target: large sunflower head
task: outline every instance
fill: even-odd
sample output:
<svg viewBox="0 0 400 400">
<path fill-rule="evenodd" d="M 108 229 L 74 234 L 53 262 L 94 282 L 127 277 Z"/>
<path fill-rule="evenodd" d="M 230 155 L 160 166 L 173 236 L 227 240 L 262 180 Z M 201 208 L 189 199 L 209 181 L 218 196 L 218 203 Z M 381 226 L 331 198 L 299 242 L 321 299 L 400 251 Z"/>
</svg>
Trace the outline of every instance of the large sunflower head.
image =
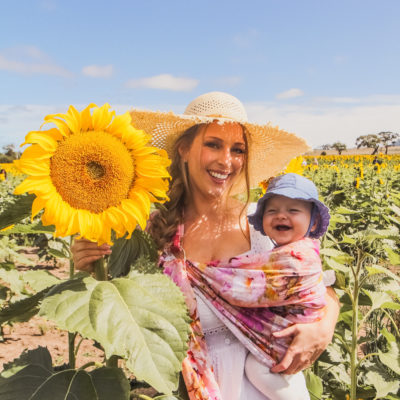
<svg viewBox="0 0 400 400">
<path fill-rule="evenodd" d="M 32 144 L 23 153 L 19 162 L 19 169 L 29 176 L 14 190 L 17 195 L 26 192 L 36 194 L 32 207 L 32 218 L 44 207 L 42 220 L 45 225 L 53 224 L 56 228 L 55 236 L 66 236 L 78 233 L 83 237 L 99 243 L 111 243 L 111 230 L 115 231 L 117 238 L 126 234 L 130 235 L 138 223 L 144 230 L 149 214 L 151 202 L 163 202 L 167 197 L 169 175 L 167 169 L 170 162 L 165 151 L 149 146 L 150 136 L 143 131 L 135 129 L 131 124 L 131 117 L 128 112 L 122 115 L 116 116 L 114 111 L 109 111 L 108 103 L 100 107 L 91 104 L 79 113 L 72 105 L 66 114 L 57 114 L 45 116 L 45 123 L 52 123 L 57 127 L 44 131 L 33 131 L 28 133 L 24 144 Z"/>
</svg>

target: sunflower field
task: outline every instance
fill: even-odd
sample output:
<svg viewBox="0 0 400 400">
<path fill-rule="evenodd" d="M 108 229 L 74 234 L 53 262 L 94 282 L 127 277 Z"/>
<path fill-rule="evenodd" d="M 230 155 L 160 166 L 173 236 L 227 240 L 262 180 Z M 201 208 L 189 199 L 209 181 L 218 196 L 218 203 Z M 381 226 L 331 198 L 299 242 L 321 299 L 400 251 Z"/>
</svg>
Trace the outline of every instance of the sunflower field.
<svg viewBox="0 0 400 400">
<path fill-rule="evenodd" d="M 153 268 L 157 256 L 150 238 L 141 231 L 133 231 L 131 238 L 113 238 L 113 252 L 107 264 L 109 280 L 99 281 L 86 274 L 74 272 L 74 265 L 70 264 L 70 280 L 61 280 L 43 271 L 19 272 L 17 265 L 30 265 L 19 249 L 25 246 L 37 246 L 40 238 L 43 242 L 41 257 L 70 258 L 69 238 L 54 237 L 55 226 L 42 224 L 40 211 L 32 220 L 31 209 L 35 196 L 31 194 L 16 196 L 12 193 L 27 178 L 13 165 L 2 165 L 8 174 L 0 177 L 0 303 L 0 327 L 28 320 L 34 315 L 39 314 L 56 322 L 60 328 L 69 331 L 70 357 L 67 365 L 57 365 L 43 348 L 24 353 L 20 358 L 8 364 L 0 374 L 0 399 L 53 399 L 55 389 L 66 398 L 70 395 L 87 399 L 107 399 L 152 398 L 142 394 L 133 396 L 131 374 L 139 378 L 138 383 L 156 388 L 156 399 L 185 399 L 185 394 L 178 390 L 180 361 L 185 354 L 188 318 L 182 297 Z M 331 210 L 331 220 L 329 230 L 322 240 L 321 251 L 324 267 L 336 271 L 335 289 L 341 302 L 341 309 L 332 344 L 305 373 L 311 399 L 341 400 L 400 399 L 400 155 L 380 156 L 312 156 L 297 159 L 292 170 L 313 180 L 318 187 L 321 199 Z M 94 362 L 76 369 L 75 358 L 80 346 L 75 344 L 75 332 L 96 340 L 105 352 L 104 364 Z M 148 338 L 143 332 L 154 323 L 162 327 L 157 337 Z M 102 329 L 102 322 L 106 319 L 119 328 L 113 331 Z M 91 326 L 81 318 L 84 313 L 92 318 Z M 135 338 L 124 335 L 134 326 Z M 262 188 L 253 189 L 254 199 L 259 196 Z M 60 185 L 67 178 L 59 177 Z M 132 312 L 133 306 L 140 312 Z"/>
<path fill-rule="evenodd" d="M 329 229 L 322 242 L 321 251 L 325 267 L 336 271 L 335 289 L 341 300 L 341 311 L 332 343 L 310 370 L 306 372 L 312 399 L 400 399 L 400 258 L 399 254 L 400 202 L 400 155 L 381 155 L 377 157 L 366 155 L 305 157 L 299 172 L 313 180 L 318 187 L 321 199 L 330 209 L 332 216 Z"/>
</svg>

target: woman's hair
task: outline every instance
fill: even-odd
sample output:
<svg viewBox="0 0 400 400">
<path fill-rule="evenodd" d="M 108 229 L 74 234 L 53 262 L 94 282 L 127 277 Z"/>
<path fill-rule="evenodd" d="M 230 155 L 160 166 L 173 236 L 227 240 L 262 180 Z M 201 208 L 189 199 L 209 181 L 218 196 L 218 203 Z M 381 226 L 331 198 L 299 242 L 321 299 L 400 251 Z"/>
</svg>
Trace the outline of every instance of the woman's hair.
<svg viewBox="0 0 400 400">
<path fill-rule="evenodd" d="M 168 195 L 170 200 L 161 205 L 157 206 L 158 211 L 153 214 L 150 223 L 148 227 L 148 231 L 154 240 L 157 246 L 161 251 L 164 247 L 171 242 L 176 232 L 178 225 L 183 222 L 183 214 L 184 208 L 190 197 L 187 163 L 183 161 L 180 153 L 180 149 L 189 150 L 195 138 L 205 124 L 197 124 L 186 130 L 176 141 L 173 148 L 172 161 L 169 170 L 171 177 L 171 181 Z M 248 147 L 247 132 L 244 126 L 242 128 L 246 149 L 246 153 L 243 174 L 244 172 L 247 196 L 247 200 L 242 210 L 240 216 L 244 211 L 248 205 L 250 191 L 249 184 L 248 157 Z"/>
</svg>

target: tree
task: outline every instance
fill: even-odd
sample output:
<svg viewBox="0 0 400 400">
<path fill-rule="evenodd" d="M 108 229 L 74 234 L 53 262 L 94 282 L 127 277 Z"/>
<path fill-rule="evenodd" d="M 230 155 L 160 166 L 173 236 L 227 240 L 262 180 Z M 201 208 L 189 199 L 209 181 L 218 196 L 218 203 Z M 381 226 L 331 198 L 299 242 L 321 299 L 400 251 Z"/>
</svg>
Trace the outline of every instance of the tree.
<svg viewBox="0 0 400 400">
<path fill-rule="evenodd" d="M 0 163 L 9 163 L 18 158 L 19 158 L 20 154 L 20 153 L 15 151 L 15 147 L 13 144 L 10 144 L 3 146 L 3 150 L 2 154 L 0 151 Z"/>
<path fill-rule="evenodd" d="M 334 142 L 330 147 L 338 151 L 339 155 L 341 155 L 342 151 L 346 150 L 347 148 L 346 144 L 345 144 L 341 142 Z"/>
<path fill-rule="evenodd" d="M 372 153 L 370 154 L 375 154 L 378 152 L 380 144 L 381 144 L 380 138 L 375 134 L 370 134 L 368 135 L 364 135 L 360 136 L 356 139 L 356 143 L 357 148 L 363 147 L 372 148 L 374 149 Z"/>
<path fill-rule="evenodd" d="M 322 150 L 327 150 L 331 149 L 331 145 L 329 144 L 325 144 L 321 146 Z"/>
<path fill-rule="evenodd" d="M 399 137 L 399 134 L 397 133 L 390 132 L 386 131 L 388 132 L 382 132 L 378 133 L 378 138 L 380 139 L 380 143 L 385 147 L 385 154 L 388 154 L 388 147 L 391 146 L 395 145 L 396 142 Z"/>
</svg>

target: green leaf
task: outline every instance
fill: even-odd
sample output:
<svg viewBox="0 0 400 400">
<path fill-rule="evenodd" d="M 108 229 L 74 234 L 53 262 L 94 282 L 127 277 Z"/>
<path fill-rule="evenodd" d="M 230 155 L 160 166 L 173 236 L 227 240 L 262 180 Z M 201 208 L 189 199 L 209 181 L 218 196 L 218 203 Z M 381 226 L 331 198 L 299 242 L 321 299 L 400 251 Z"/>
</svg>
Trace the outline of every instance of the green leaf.
<svg viewBox="0 0 400 400">
<path fill-rule="evenodd" d="M 393 273 L 391 271 L 384 267 L 379 265 L 375 265 L 368 267 L 367 265 L 366 269 L 370 275 L 379 274 L 384 274 L 390 277 L 398 282 L 400 282 L 400 277 Z"/>
<path fill-rule="evenodd" d="M 13 375 L 20 370 L 30 364 L 36 364 L 41 366 L 50 372 L 53 372 L 51 355 L 46 347 L 39 346 L 38 348 L 31 350 L 25 350 L 19 357 L 8 363 L 4 364 L 3 368 L 4 368 L 1 374 L 2 378 L 6 378 Z"/>
<path fill-rule="evenodd" d="M 51 255 L 57 258 L 63 258 L 61 259 L 69 258 L 68 255 L 66 255 L 62 252 L 56 249 L 50 248 L 49 248 L 47 252 Z"/>
<path fill-rule="evenodd" d="M 374 386 L 376 390 L 376 398 L 381 398 L 385 396 L 390 393 L 396 393 L 399 387 L 400 383 L 398 380 L 390 380 L 390 377 L 388 375 L 384 375 L 379 371 L 374 370 L 366 372 L 366 382 Z"/>
<path fill-rule="evenodd" d="M 351 383 L 350 376 L 345 367 L 342 363 L 337 365 L 333 365 L 329 370 L 337 381 L 341 382 L 348 385 Z"/>
<path fill-rule="evenodd" d="M 393 204 L 388 207 L 398 216 L 400 216 L 400 207 L 397 206 Z"/>
<path fill-rule="evenodd" d="M 96 398 L 99 400 L 108 400 L 113 399 L 118 400 L 129 399 L 130 393 L 130 385 L 128 380 L 122 370 L 118 368 L 103 367 L 92 371 L 88 374 L 90 375 L 98 397 Z"/>
<path fill-rule="evenodd" d="M 335 209 L 335 213 L 340 214 L 349 214 L 347 215 L 356 214 L 360 214 L 360 211 L 358 211 L 352 210 L 343 206 L 341 206 Z"/>
<path fill-rule="evenodd" d="M 60 283 L 60 279 L 53 275 L 47 271 L 41 270 L 31 270 L 26 272 L 22 275 L 22 279 L 35 291 L 40 291 L 56 284 Z"/>
<path fill-rule="evenodd" d="M 108 261 L 108 270 L 112 277 L 127 275 L 130 270 L 130 268 L 138 258 L 145 257 L 154 262 L 158 260 L 158 254 L 154 242 L 148 233 L 140 230 L 134 230 L 130 239 L 122 238 L 116 240 L 112 248 L 112 252 Z"/>
<path fill-rule="evenodd" d="M 29 320 L 32 316 L 36 315 L 39 311 L 39 304 L 49 290 L 51 288 L 47 288 L 31 296 L 15 302 L 9 303 L 8 307 L 0 309 L 0 326 L 6 323 L 21 322 L 25 322 Z"/>
<path fill-rule="evenodd" d="M 348 265 L 342 264 L 336 261 L 335 260 L 335 259 L 328 257 L 324 257 L 324 261 L 328 266 L 336 271 L 340 271 L 344 273 L 348 273 L 349 271 L 350 270 Z"/>
<path fill-rule="evenodd" d="M 14 202 L 7 204 L 4 209 L 0 215 L 0 230 L 17 223 L 23 219 L 31 215 L 31 210 L 33 201 L 36 196 L 32 194 L 26 195 L 14 196 Z"/>
<path fill-rule="evenodd" d="M 384 328 L 381 332 L 387 340 L 388 351 L 384 353 L 380 350 L 378 350 L 379 356 L 380 361 L 390 369 L 399 375 L 400 375 L 400 354 L 399 347 L 394 336 L 391 334 Z"/>
<path fill-rule="evenodd" d="M 384 292 L 374 292 L 366 289 L 362 289 L 363 292 L 370 298 L 372 303 L 371 310 L 380 309 L 400 309 L 400 304 L 398 303 L 394 303 L 390 295 Z"/>
<path fill-rule="evenodd" d="M 56 286 L 43 301 L 40 314 L 54 321 L 63 329 L 79 332 L 82 336 L 94 339 L 102 345 L 108 358 L 115 354 L 125 358 L 128 366 L 138 380 L 144 380 L 161 393 L 171 394 L 177 386 L 182 360 L 186 356 L 189 318 L 183 296 L 179 288 L 165 275 L 140 275 L 131 279 L 121 278 L 110 281 L 97 281 L 90 277 L 71 280 Z"/>
<path fill-rule="evenodd" d="M 350 222 L 349 218 L 343 215 L 337 214 L 335 214 L 331 216 L 330 223 L 348 223 Z"/>
<path fill-rule="evenodd" d="M 0 398 L 3 400 L 31 400 L 34 393 L 41 383 L 51 376 L 51 372 L 39 365 L 28 365 L 17 373 L 7 378 L 2 378 L 0 381 Z M 51 398 L 55 400 L 55 397 Z"/>
<path fill-rule="evenodd" d="M 28 224 L 18 224 L 16 225 L 12 228 L 5 231 L 0 231 L 0 235 L 21 234 L 35 234 L 42 233 L 49 234 L 54 232 L 55 230 L 55 226 L 53 225 L 45 226 L 44 227 L 40 221 L 38 223 Z"/>
<path fill-rule="evenodd" d="M 311 400 L 320 400 L 323 393 L 323 386 L 321 378 L 313 373 L 311 370 L 308 369 L 304 371 L 304 376 L 305 374 L 307 388 L 309 392 Z"/>
<path fill-rule="evenodd" d="M 392 248 L 388 246 L 384 246 L 384 250 L 385 250 L 388 256 L 389 260 L 392 265 L 400 265 L 400 254 L 396 253 Z"/>
<path fill-rule="evenodd" d="M 17 270 L 8 270 L 8 271 L 2 268 L 0 268 L 0 279 L 9 284 L 10 286 L 11 291 L 15 293 L 22 293 L 24 290 L 24 282 L 22 278 L 22 274 Z"/>
</svg>

